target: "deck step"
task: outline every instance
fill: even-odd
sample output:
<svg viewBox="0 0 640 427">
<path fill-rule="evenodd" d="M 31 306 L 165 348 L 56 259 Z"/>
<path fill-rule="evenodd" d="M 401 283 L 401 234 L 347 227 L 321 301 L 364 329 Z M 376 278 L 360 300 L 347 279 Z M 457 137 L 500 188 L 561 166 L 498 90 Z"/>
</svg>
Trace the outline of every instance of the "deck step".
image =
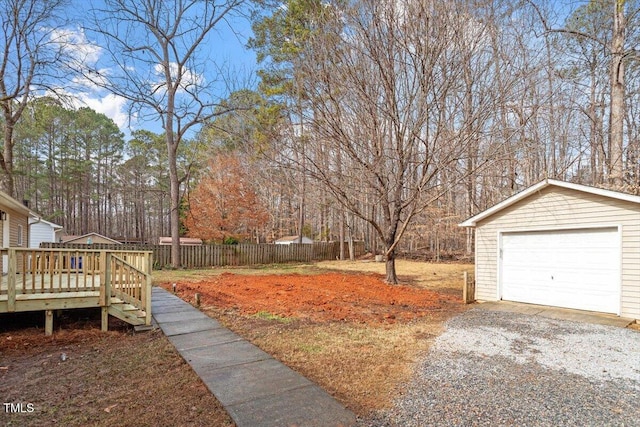
<svg viewBox="0 0 640 427">
<path fill-rule="evenodd" d="M 116 305 L 120 310 L 125 311 L 139 311 L 139 309 L 133 305 L 124 303 L 122 304 L 118 304 Z"/>
<path fill-rule="evenodd" d="M 146 313 L 145 312 L 134 307 L 127 304 L 112 304 L 108 310 L 109 314 L 117 318 L 135 326 L 145 324 Z M 135 310 L 128 309 L 124 307 L 126 306 L 133 307 Z"/>
</svg>

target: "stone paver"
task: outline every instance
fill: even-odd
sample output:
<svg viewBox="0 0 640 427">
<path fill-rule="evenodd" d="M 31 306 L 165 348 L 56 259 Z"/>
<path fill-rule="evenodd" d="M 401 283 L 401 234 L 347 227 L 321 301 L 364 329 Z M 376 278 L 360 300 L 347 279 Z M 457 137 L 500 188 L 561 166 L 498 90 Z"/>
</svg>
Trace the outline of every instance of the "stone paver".
<svg viewBox="0 0 640 427">
<path fill-rule="evenodd" d="M 171 337 L 171 341 L 178 351 L 180 351 L 212 345 L 225 343 L 242 340 L 241 337 L 225 328 L 217 328 L 203 331 L 190 333 L 191 334 L 177 335 Z"/>
<path fill-rule="evenodd" d="M 350 426 L 356 423 L 355 415 L 318 386 L 273 358 L 263 351 L 174 295 L 160 288 L 154 288 L 152 295 L 152 311 L 155 322 L 225 408 L 238 427 L 311 427 Z"/>
</svg>

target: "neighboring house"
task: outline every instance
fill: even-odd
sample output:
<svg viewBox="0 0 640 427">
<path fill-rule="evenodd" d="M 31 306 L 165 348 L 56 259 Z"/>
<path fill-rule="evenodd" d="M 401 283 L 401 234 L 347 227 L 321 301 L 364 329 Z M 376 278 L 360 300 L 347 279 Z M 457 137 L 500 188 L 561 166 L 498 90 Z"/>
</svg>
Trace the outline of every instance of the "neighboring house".
<svg viewBox="0 0 640 427">
<path fill-rule="evenodd" d="M 513 196 L 460 224 L 466 227 L 475 227 L 475 260 L 476 300 L 506 300 L 610 313 L 640 320 L 640 196 L 548 179 L 541 182 Z"/>
<path fill-rule="evenodd" d="M 79 236 L 68 235 L 61 237 L 61 243 L 78 244 L 121 244 L 120 242 L 110 238 L 94 232 L 92 232 L 87 234 Z"/>
<path fill-rule="evenodd" d="M 5 193 L 0 191 L 0 224 L 1 222 L 0 232 L 2 248 L 15 247 L 27 247 L 29 242 L 29 220 L 30 210 L 25 206 Z M 8 259 L 8 254 L 3 254 L 1 258 L 2 268 L 3 275 L 7 273 Z"/>
<path fill-rule="evenodd" d="M 279 239 L 278 239 L 273 243 L 278 244 L 288 245 L 294 243 L 299 243 L 299 236 L 286 236 Z M 301 244 L 312 244 L 313 240 L 303 235 Z"/>
<path fill-rule="evenodd" d="M 63 227 L 48 221 L 42 219 L 35 213 L 31 212 L 29 219 L 29 247 L 34 248 L 40 248 L 40 243 L 47 242 L 58 242 L 60 238 L 60 234 Z"/>
<path fill-rule="evenodd" d="M 203 244 L 203 243 L 202 239 L 196 238 L 179 237 L 180 245 L 183 246 L 198 246 Z M 159 245 L 171 245 L 172 243 L 172 238 L 170 237 L 160 237 L 159 240 Z"/>
</svg>

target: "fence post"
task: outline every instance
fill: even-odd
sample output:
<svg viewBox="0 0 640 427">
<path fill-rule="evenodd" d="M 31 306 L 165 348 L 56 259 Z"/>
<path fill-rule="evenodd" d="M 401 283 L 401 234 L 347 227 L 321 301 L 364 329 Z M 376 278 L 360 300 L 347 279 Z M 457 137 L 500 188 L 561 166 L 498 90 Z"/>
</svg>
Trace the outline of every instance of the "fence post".
<svg viewBox="0 0 640 427">
<path fill-rule="evenodd" d="M 465 304 L 469 304 L 475 301 L 475 280 L 469 280 L 469 276 L 467 271 L 464 271 L 463 276 L 463 300 Z"/>
</svg>

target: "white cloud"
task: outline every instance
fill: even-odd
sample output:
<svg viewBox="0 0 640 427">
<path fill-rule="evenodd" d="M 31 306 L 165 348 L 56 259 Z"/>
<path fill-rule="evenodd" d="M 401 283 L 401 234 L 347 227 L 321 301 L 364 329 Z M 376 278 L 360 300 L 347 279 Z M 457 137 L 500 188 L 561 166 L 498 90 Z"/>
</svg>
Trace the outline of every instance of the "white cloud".
<svg viewBox="0 0 640 427">
<path fill-rule="evenodd" d="M 60 88 L 56 88 L 55 93 L 47 92 L 41 95 L 48 96 L 62 97 L 65 101 L 67 108 L 78 109 L 82 107 L 87 107 L 110 118 L 124 134 L 129 134 L 130 123 L 132 128 L 137 121 L 137 116 L 132 116 L 130 121 L 127 109 L 127 102 L 125 98 L 99 90 L 77 92 L 73 92 Z"/>
<path fill-rule="evenodd" d="M 200 74 L 194 73 L 190 70 L 183 67 L 182 72 L 180 89 L 183 91 L 187 89 L 191 86 L 201 86 L 204 82 L 204 76 Z M 162 64 L 155 64 L 154 70 L 158 78 L 156 89 L 163 87 L 165 83 L 164 68 Z M 172 81 L 176 80 L 179 72 L 177 63 L 173 62 L 169 66 Z"/>
<path fill-rule="evenodd" d="M 79 28 L 61 28 L 50 31 L 50 39 L 52 43 L 59 44 L 67 55 L 75 61 L 87 65 L 93 65 L 97 63 L 102 54 L 103 48 L 89 41 L 86 36 L 83 29 Z"/>
<path fill-rule="evenodd" d="M 126 111 L 126 105 L 127 101 L 123 98 L 113 94 L 107 94 L 104 96 L 100 96 L 96 93 L 91 94 L 87 93 L 79 93 L 75 95 L 77 102 L 75 103 L 76 108 L 83 106 L 88 107 L 99 113 L 101 113 L 112 119 L 119 128 L 124 131 L 128 127 L 129 121 L 129 117 Z"/>
</svg>

